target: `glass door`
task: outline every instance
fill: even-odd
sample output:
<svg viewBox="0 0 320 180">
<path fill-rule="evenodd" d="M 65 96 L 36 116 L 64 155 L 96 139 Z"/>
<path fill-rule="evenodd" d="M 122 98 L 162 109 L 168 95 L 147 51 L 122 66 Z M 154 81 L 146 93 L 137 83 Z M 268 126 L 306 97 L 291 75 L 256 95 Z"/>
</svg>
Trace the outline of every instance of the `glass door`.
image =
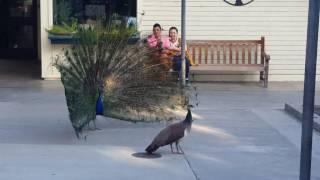
<svg viewBox="0 0 320 180">
<path fill-rule="evenodd" d="M 14 58 L 33 59 L 37 57 L 37 14 L 36 0 L 0 0 L 0 21 L 1 25 L 0 32 L 0 58 Z"/>
</svg>

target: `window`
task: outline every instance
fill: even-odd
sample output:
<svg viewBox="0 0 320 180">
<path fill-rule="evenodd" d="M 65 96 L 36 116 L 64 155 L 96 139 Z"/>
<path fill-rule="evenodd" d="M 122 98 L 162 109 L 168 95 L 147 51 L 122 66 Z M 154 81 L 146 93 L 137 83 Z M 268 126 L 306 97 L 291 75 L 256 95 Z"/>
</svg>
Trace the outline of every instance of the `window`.
<svg viewBox="0 0 320 180">
<path fill-rule="evenodd" d="M 136 0 L 53 0 L 54 18 L 54 24 L 58 25 L 60 24 L 67 23 L 67 24 L 75 20 L 80 24 L 89 24 L 94 23 L 97 19 L 112 20 L 116 19 L 129 21 L 132 23 L 136 23 L 136 4 L 137 6 Z M 131 20 L 134 19 L 134 22 Z"/>
</svg>

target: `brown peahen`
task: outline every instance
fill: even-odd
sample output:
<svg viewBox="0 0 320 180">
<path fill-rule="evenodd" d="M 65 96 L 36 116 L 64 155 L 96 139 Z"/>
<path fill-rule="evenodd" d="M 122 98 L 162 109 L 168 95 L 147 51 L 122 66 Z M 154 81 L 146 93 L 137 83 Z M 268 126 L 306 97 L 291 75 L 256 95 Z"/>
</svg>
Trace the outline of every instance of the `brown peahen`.
<svg viewBox="0 0 320 180">
<path fill-rule="evenodd" d="M 190 109 L 188 107 L 188 112 L 186 116 L 185 120 L 182 121 L 177 123 L 172 124 L 168 126 L 159 132 L 159 134 L 154 138 L 152 142 L 145 150 L 147 153 L 151 154 L 157 150 L 160 147 L 171 144 L 170 145 L 171 149 L 172 154 L 173 152 L 172 144 L 175 143 L 176 147 L 177 153 L 181 153 L 179 152 L 179 148 L 183 154 L 183 151 L 180 146 L 179 143 L 181 139 L 185 136 L 185 131 L 190 132 L 192 123 L 192 114 Z"/>
</svg>

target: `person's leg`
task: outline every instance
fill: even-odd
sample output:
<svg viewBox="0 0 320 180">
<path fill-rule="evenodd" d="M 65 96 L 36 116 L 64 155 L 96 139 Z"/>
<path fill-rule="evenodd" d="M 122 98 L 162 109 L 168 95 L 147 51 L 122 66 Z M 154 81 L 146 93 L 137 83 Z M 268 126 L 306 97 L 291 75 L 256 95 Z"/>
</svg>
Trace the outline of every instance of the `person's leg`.
<svg viewBox="0 0 320 180">
<path fill-rule="evenodd" d="M 173 68 L 175 72 L 176 71 L 180 72 L 181 68 L 181 58 L 178 56 L 174 56 L 173 59 L 173 66 L 174 64 Z"/>
<path fill-rule="evenodd" d="M 173 66 L 174 71 L 180 72 L 179 73 L 180 76 L 180 73 L 182 65 L 182 59 L 178 56 L 174 56 L 173 60 L 174 68 Z M 186 58 L 186 63 L 185 61 L 186 67 L 186 73 L 185 75 L 187 80 L 189 79 L 190 63 Z"/>
<path fill-rule="evenodd" d="M 189 74 L 190 68 L 190 64 L 189 60 L 186 59 L 186 79 L 189 80 Z"/>
<path fill-rule="evenodd" d="M 161 57 L 160 59 L 160 63 L 163 68 L 164 71 L 169 71 L 172 66 L 172 63 L 171 58 L 167 57 Z"/>
</svg>

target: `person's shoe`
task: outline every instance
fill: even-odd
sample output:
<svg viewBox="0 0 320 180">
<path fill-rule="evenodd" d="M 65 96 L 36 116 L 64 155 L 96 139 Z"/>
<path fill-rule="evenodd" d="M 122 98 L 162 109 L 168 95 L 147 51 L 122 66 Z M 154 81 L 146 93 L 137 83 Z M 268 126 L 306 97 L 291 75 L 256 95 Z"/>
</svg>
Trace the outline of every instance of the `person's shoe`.
<svg viewBox="0 0 320 180">
<path fill-rule="evenodd" d="M 188 80 L 186 80 L 186 86 L 189 87 L 191 86 L 191 82 Z"/>
</svg>

